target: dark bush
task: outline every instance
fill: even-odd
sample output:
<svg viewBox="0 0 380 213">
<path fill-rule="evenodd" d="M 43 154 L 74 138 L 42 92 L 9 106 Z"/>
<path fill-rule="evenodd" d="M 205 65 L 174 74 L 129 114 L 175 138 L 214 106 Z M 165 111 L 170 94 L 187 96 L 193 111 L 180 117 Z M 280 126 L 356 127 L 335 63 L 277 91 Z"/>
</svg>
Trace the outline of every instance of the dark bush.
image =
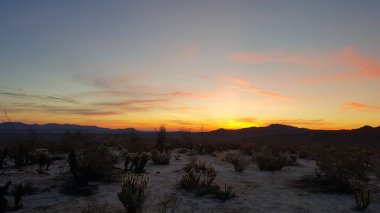
<svg viewBox="0 0 380 213">
<path fill-rule="evenodd" d="M 162 151 L 158 149 L 155 149 L 151 151 L 151 158 L 154 164 L 161 165 L 165 165 L 170 163 L 171 153 L 171 151 L 169 150 L 162 150 Z"/>
<path fill-rule="evenodd" d="M 287 160 L 284 154 L 280 152 L 278 154 L 274 154 L 269 148 L 265 147 L 263 148 L 262 148 L 260 152 L 256 153 L 255 161 L 258 166 L 260 170 L 269 171 L 281 170 L 287 163 Z"/>
</svg>

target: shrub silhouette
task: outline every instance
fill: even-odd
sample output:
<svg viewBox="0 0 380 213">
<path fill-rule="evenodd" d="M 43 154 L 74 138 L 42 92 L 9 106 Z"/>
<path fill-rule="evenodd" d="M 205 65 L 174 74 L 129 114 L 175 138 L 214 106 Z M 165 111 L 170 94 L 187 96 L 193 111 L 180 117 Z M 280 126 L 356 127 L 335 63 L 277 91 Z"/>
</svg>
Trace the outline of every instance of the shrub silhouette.
<svg viewBox="0 0 380 213">
<path fill-rule="evenodd" d="M 333 147 L 329 147 L 331 148 L 322 149 L 318 151 L 317 158 L 317 175 L 320 179 L 326 183 L 330 183 L 331 185 L 335 185 L 336 189 L 342 192 L 351 192 L 351 187 L 349 181 L 351 179 L 356 179 L 364 182 L 368 181 L 368 173 L 370 172 L 370 168 L 368 164 L 368 156 L 361 150 L 351 150 L 345 151 L 341 150 L 337 150 Z"/>
<path fill-rule="evenodd" d="M 285 166 L 287 162 L 286 158 L 284 154 L 280 152 L 278 154 L 274 154 L 269 148 L 265 147 L 261 149 L 261 151 L 256 154 L 255 161 L 257 164 L 260 170 L 271 171 L 280 170 Z"/>
<path fill-rule="evenodd" d="M 374 188 L 366 183 L 362 181 L 355 179 L 350 179 L 349 182 L 350 185 L 356 201 L 357 209 L 360 210 L 365 210 L 371 203 L 373 199 Z"/>
</svg>

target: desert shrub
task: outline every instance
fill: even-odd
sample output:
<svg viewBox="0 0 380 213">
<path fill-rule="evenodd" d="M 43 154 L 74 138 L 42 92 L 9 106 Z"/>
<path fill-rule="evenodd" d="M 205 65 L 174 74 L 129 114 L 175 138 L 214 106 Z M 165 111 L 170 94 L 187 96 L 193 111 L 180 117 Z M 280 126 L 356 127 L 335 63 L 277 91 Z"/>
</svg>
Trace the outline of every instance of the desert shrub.
<svg viewBox="0 0 380 213">
<path fill-rule="evenodd" d="M 217 187 L 218 189 L 214 194 L 216 198 L 223 201 L 231 199 L 235 197 L 236 197 L 236 195 L 231 185 L 226 185 L 226 183 L 222 189 L 220 186 Z"/>
<path fill-rule="evenodd" d="M 311 152 L 306 148 L 300 148 L 300 150 L 298 152 L 298 157 L 301 159 L 310 159 L 311 157 Z"/>
<path fill-rule="evenodd" d="M 169 150 L 163 150 L 155 149 L 151 151 L 151 158 L 154 164 L 161 165 L 165 165 L 170 163 L 171 153 L 171 151 Z"/>
<path fill-rule="evenodd" d="M 240 148 L 240 152 L 243 154 L 247 155 L 252 156 L 253 152 L 253 147 L 249 145 L 242 145 Z"/>
<path fill-rule="evenodd" d="M 380 179 L 380 159 L 376 158 L 378 159 L 373 160 L 373 170 L 378 179 Z"/>
<path fill-rule="evenodd" d="M 214 183 L 217 175 L 216 170 L 210 165 L 208 165 L 204 162 L 198 162 L 194 157 L 183 169 L 184 171 L 179 182 L 180 186 L 188 190 L 196 190 L 198 195 L 202 195 L 209 194 L 213 195 L 216 198 L 223 201 L 231 198 L 236 197 L 234 193 L 231 186 L 225 186 L 222 190 L 219 185 Z"/>
<path fill-rule="evenodd" d="M 318 152 L 317 157 L 317 177 L 326 183 L 329 183 L 336 186 L 336 190 L 343 192 L 350 192 L 351 188 L 349 183 L 349 179 L 356 179 L 364 182 L 368 181 L 368 174 L 371 169 L 368 163 L 368 157 L 365 153 L 360 150 L 337 150 L 334 148 L 328 148 L 326 149 L 322 149 Z"/>
<path fill-rule="evenodd" d="M 156 139 L 156 144 L 155 148 L 161 150 L 159 151 L 163 151 L 165 145 L 166 139 L 166 129 L 165 125 L 161 125 L 158 131 L 156 129 L 157 141 Z"/>
<path fill-rule="evenodd" d="M 121 184 L 122 190 L 122 191 L 118 193 L 118 197 L 119 199 L 123 204 L 127 212 L 130 213 L 142 212 L 144 201 L 145 203 L 146 195 L 146 191 L 149 180 L 149 178 L 147 178 L 143 175 L 138 175 L 129 173 L 124 176 L 123 176 Z"/>
<path fill-rule="evenodd" d="M 198 161 L 197 158 L 193 157 L 195 158 L 190 158 L 188 163 L 184 166 L 183 170 L 186 172 L 188 172 L 192 170 L 196 170 L 194 171 L 198 173 L 202 172 L 206 172 L 207 167 L 206 166 L 206 162 L 202 161 Z"/>
<path fill-rule="evenodd" d="M 80 187 L 85 187 L 89 181 L 93 181 L 106 180 L 106 178 L 112 174 L 111 172 L 113 167 L 113 158 L 107 147 L 103 145 L 99 144 L 88 144 L 81 149 L 78 154 L 73 150 L 69 153 L 68 157 L 68 161 L 70 168 L 70 173 L 72 174 L 76 184 L 77 189 L 71 189 L 76 185 L 71 181 L 69 181 L 61 187 L 64 194 L 66 191 L 68 194 L 91 194 L 88 189 L 85 188 L 81 191 Z"/>
<path fill-rule="evenodd" d="M 50 162 L 50 157 L 47 149 L 36 149 L 35 158 L 38 164 L 39 168 L 37 170 L 38 173 L 43 174 L 47 174 L 48 168 L 49 170 Z"/>
<path fill-rule="evenodd" d="M 11 181 L 8 181 L 4 186 L 0 186 L 0 212 L 2 213 L 7 211 L 8 207 L 8 201 L 5 196 L 6 195 L 9 188 L 11 184 Z"/>
<path fill-rule="evenodd" d="M 185 188 L 190 189 L 194 189 L 198 187 L 203 187 L 207 188 L 207 187 L 211 186 L 217 175 L 215 169 L 210 165 L 206 166 L 206 162 L 199 162 L 195 159 L 193 159 L 189 161 L 189 162 L 183 169 L 185 172 L 182 176 L 180 180 L 180 185 Z"/>
<path fill-rule="evenodd" d="M 7 158 L 8 154 L 8 147 L 4 147 L 6 148 L 0 149 L 0 169 L 4 168 L 3 167 L 4 160 Z"/>
<path fill-rule="evenodd" d="M 30 164 L 34 164 L 35 159 L 34 159 L 33 155 L 29 154 L 28 150 L 21 144 L 19 144 L 17 151 L 14 155 L 13 157 L 15 162 L 16 167 L 19 168 L 20 168 L 26 165 Z"/>
<path fill-rule="evenodd" d="M 236 153 L 227 153 L 225 157 L 225 160 L 233 165 L 236 172 L 241 172 L 245 170 L 249 165 L 251 160 L 251 158 L 246 155 L 244 155 Z"/>
<path fill-rule="evenodd" d="M 109 205 L 106 201 L 102 202 L 98 201 L 99 200 L 95 200 L 90 202 L 89 202 L 85 208 L 80 212 L 85 213 L 106 213 L 110 211 L 106 211 L 109 209 Z"/>
<path fill-rule="evenodd" d="M 201 174 L 202 173 L 198 173 L 194 170 L 192 169 L 189 171 L 184 173 L 181 178 L 180 181 L 180 185 L 184 188 L 189 189 L 193 189 L 198 187 L 200 182 Z"/>
<path fill-rule="evenodd" d="M 286 165 L 289 166 L 293 166 L 297 165 L 297 159 L 298 155 L 297 154 L 293 154 L 288 153 L 284 154 L 284 155 L 286 159 Z"/>
<path fill-rule="evenodd" d="M 144 173 L 146 164 L 149 158 L 149 154 L 144 152 L 140 153 L 130 153 L 126 154 L 125 159 L 124 167 L 124 171 L 126 172 L 130 171 L 136 174 Z"/>
<path fill-rule="evenodd" d="M 263 148 L 262 148 L 260 152 L 256 153 L 255 161 L 259 168 L 259 170 L 270 171 L 280 170 L 285 166 L 287 162 L 286 158 L 284 154 L 280 152 L 278 154 L 274 154 L 269 148 L 265 147 Z"/>
<path fill-rule="evenodd" d="M 213 154 L 216 150 L 216 148 L 214 144 L 208 143 L 209 144 L 204 144 L 203 147 L 203 151 L 207 154 Z"/>
<path fill-rule="evenodd" d="M 113 167 L 113 157 L 106 146 L 102 144 L 95 144 L 89 143 L 83 147 L 79 152 L 76 168 L 77 170 L 77 174 L 80 174 L 86 176 L 87 180 L 92 181 L 101 180 L 105 179 L 112 169 Z"/>
<path fill-rule="evenodd" d="M 176 212 L 175 209 L 175 207 L 177 203 L 177 196 L 176 194 L 166 195 L 163 199 L 160 199 L 159 203 L 157 205 L 156 209 L 157 213 L 165 213 L 169 211 L 170 208 L 171 210 L 171 212 Z"/>
<path fill-rule="evenodd" d="M 355 198 L 358 211 L 359 210 L 363 210 L 367 208 L 371 203 L 373 199 L 374 189 L 373 187 L 366 183 L 362 181 L 355 179 L 350 179 L 349 182 L 350 186 Z"/>
</svg>

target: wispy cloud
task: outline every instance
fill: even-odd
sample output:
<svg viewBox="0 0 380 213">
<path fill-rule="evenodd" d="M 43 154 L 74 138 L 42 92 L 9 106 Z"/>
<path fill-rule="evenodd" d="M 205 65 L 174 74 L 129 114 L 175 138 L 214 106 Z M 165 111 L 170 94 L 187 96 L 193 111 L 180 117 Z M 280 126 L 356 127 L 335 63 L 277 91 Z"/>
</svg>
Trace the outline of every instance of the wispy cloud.
<svg viewBox="0 0 380 213">
<path fill-rule="evenodd" d="M 244 92 L 246 92 L 262 96 L 276 99 L 280 100 L 291 101 L 300 101 L 297 99 L 293 98 L 278 94 L 278 93 L 265 90 L 259 88 L 251 84 L 249 81 L 242 79 L 231 77 L 226 77 L 226 76 L 221 78 L 222 80 L 226 82 L 231 83 L 230 87 L 237 90 Z"/>
<path fill-rule="evenodd" d="M 147 99 L 145 100 L 139 99 L 137 100 L 130 100 L 118 102 L 108 102 L 96 103 L 96 105 L 104 106 L 108 106 L 125 107 L 135 105 L 142 105 L 144 106 L 154 104 L 164 103 L 168 101 L 169 100 L 163 99 Z"/>
<path fill-rule="evenodd" d="M 351 67 L 349 71 L 342 71 L 338 73 L 318 76 L 313 77 L 304 81 L 303 84 L 310 84 L 327 82 L 343 80 L 348 79 L 360 79 L 358 78 L 370 79 L 378 81 L 380 77 L 380 63 L 376 61 L 369 59 L 362 55 L 356 52 L 356 50 L 351 47 L 346 47 L 339 51 L 339 53 L 333 56 L 333 63 L 347 66 Z"/>
<path fill-rule="evenodd" d="M 236 119 L 237 122 L 252 123 L 257 123 L 258 121 L 258 119 L 254 117 L 243 117 Z"/>
<path fill-rule="evenodd" d="M 374 110 L 379 110 L 380 108 L 380 106 L 375 106 L 362 103 L 354 102 L 350 102 L 352 103 L 347 103 L 342 106 L 342 109 L 349 110 L 365 111 Z"/>
<path fill-rule="evenodd" d="M 43 112 L 45 113 L 64 114 L 80 115 L 87 116 L 87 115 L 96 116 L 113 115 L 122 114 L 122 111 L 99 108 L 95 108 L 90 106 L 86 106 L 58 105 L 44 104 L 30 103 L 26 102 L 24 103 L 12 103 L 12 110 L 15 112 Z"/>
<path fill-rule="evenodd" d="M 18 92 L 0 91 L 0 95 L 4 96 L 8 96 L 18 98 L 29 98 L 40 99 L 57 101 L 71 103 L 77 103 L 77 101 L 73 99 L 67 97 L 63 97 L 47 95 L 37 95 L 25 93 L 19 92 Z"/>
<path fill-rule="evenodd" d="M 271 63 L 297 64 L 304 65 L 318 65 L 323 64 L 323 61 L 319 60 L 315 58 L 306 57 L 301 55 L 294 54 L 280 53 L 265 54 L 255 53 L 232 53 L 234 54 L 230 54 L 227 58 L 232 61 L 244 63 L 254 64 Z"/>
</svg>

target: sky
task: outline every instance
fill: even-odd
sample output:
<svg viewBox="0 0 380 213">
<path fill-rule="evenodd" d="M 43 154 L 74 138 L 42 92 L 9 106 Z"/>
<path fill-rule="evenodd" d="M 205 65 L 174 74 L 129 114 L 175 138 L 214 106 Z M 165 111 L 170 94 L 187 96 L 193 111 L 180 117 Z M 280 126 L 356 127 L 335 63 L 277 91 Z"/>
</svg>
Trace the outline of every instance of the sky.
<svg viewBox="0 0 380 213">
<path fill-rule="evenodd" d="M 367 125 L 380 126 L 380 0 L 245 0 L 195 0 L 191 1 L 173 0 L 118 1 L 74 0 L 0 0 L 0 99 L 1 121 L 5 121 L 4 111 L 12 121 L 31 123 L 66 123 L 116 128 L 127 128 L 132 127 L 143 130 L 151 130 L 163 124 L 170 130 L 191 130 L 224 128 L 233 129 L 277 123 L 315 129 L 351 129 Z"/>
</svg>

